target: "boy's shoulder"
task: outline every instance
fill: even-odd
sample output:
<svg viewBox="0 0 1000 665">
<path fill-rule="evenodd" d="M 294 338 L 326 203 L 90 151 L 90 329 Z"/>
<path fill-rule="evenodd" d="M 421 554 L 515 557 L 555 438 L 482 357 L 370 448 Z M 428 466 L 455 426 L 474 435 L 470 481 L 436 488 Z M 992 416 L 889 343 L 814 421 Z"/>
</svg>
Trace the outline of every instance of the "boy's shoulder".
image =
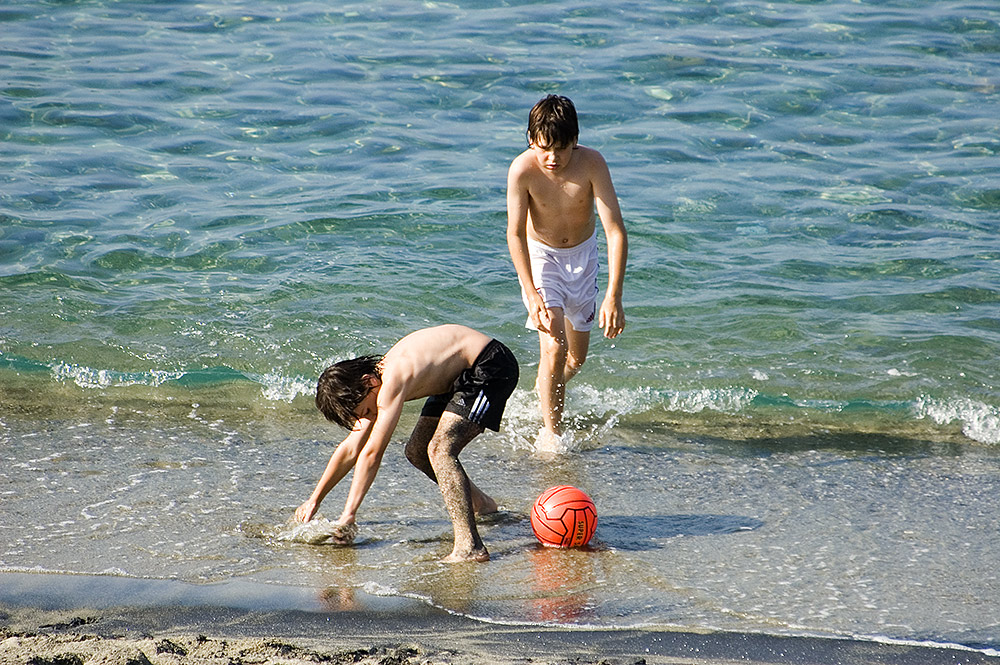
<svg viewBox="0 0 1000 665">
<path fill-rule="evenodd" d="M 510 165 L 510 169 L 521 168 L 531 164 L 532 157 L 530 147 L 513 158 Z"/>
<path fill-rule="evenodd" d="M 587 164 L 603 164 L 605 160 L 602 154 L 596 149 L 581 145 L 578 145 L 576 149 L 576 155 L 584 160 Z"/>
<path fill-rule="evenodd" d="M 581 145 L 575 147 L 573 159 L 577 161 L 579 165 L 589 169 L 594 167 L 603 168 L 607 166 L 604 157 L 597 149 Z M 528 148 L 516 156 L 512 161 L 508 169 L 510 174 L 522 174 L 541 173 L 541 169 L 538 165 L 530 148 Z"/>
</svg>

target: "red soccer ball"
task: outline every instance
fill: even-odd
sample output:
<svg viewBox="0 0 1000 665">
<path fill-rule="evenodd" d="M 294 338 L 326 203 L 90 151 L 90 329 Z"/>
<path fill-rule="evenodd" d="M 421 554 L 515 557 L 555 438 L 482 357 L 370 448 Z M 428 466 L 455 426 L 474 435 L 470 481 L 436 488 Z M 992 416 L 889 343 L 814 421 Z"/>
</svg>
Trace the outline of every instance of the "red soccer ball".
<svg viewBox="0 0 1000 665">
<path fill-rule="evenodd" d="M 534 534 L 543 545 L 562 548 L 583 546 L 589 542 L 595 531 L 597 524 L 597 511 L 593 500 L 577 487 L 562 485 L 545 490 L 536 500 L 531 513 L 531 523 Z"/>
</svg>

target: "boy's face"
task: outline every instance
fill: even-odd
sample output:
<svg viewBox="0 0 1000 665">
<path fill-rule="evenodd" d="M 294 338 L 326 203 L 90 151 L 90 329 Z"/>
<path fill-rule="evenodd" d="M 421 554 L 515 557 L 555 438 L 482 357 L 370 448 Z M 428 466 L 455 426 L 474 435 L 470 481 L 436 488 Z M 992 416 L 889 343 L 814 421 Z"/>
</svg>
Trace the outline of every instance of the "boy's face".
<svg viewBox="0 0 1000 665">
<path fill-rule="evenodd" d="M 575 141 L 567 145 L 551 145 L 546 143 L 540 139 L 534 139 L 530 145 L 533 154 L 540 168 L 551 173 L 557 173 L 565 169 L 571 161 L 574 150 L 577 144 Z"/>
<path fill-rule="evenodd" d="M 358 405 L 354 411 L 354 415 L 360 420 L 374 420 L 377 414 L 377 398 L 380 385 L 380 381 L 377 385 L 372 385 L 366 396 Z"/>
</svg>

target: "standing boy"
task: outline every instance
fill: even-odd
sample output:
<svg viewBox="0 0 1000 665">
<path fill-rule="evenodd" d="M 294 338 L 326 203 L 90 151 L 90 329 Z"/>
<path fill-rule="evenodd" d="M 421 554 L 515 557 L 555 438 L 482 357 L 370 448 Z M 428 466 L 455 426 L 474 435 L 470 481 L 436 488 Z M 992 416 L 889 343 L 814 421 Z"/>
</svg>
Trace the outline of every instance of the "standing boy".
<svg viewBox="0 0 1000 665">
<path fill-rule="evenodd" d="M 578 145 L 578 121 L 573 103 L 566 97 L 549 95 L 531 108 L 526 134 L 529 147 L 510 164 L 507 186 L 507 240 L 528 313 L 527 328 L 539 330 L 540 358 L 536 387 L 539 393 L 543 425 L 536 443 L 539 449 L 559 449 L 566 383 L 579 371 L 587 355 L 595 313 L 606 337 L 615 338 L 625 326 L 622 293 L 627 254 L 627 235 L 608 167 L 600 152 Z M 608 287 L 599 311 L 596 307 L 598 266 L 595 209 L 605 233 L 608 249 Z"/>
<path fill-rule="evenodd" d="M 390 438 L 398 422 L 405 401 L 428 398 L 404 451 L 408 460 L 439 485 L 454 531 L 454 547 L 446 562 L 489 560 L 489 554 L 478 533 L 474 513 L 496 512 L 498 504 L 471 482 L 457 458 L 466 445 L 486 428 L 498 430 L 507 399 L 516 387 L 519 371 L 516 359 L 505 345 L 465 326 L 446 325 L 413 332 L 396 343 L 384 356 L 367 356 L 334 364 L 323 372 L 318 382 L 316 404 L 326 418 L 352 431 L 337 447 L 313 493 L 295 512 L 296 519 L 306 522 L 314 516 L 324 498 L 353 467 L 354 473 L 345 506 L 338 522 L 347 541 L 353 538 L 356 514 L 377 473 Z"/>
</svg>

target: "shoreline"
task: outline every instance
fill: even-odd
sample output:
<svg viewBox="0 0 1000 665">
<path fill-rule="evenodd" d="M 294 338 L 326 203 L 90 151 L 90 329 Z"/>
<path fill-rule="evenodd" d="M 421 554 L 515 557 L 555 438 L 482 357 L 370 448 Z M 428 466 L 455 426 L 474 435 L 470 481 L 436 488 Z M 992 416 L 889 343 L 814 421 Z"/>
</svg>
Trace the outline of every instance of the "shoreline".
<svg viewBox="0 0 1000 665">
<path fill-rule="evenodd" d="M 481 663 L 512 665 L 531 663 L 709 665 L 749 664 L 756 665 L 883 665 L 1000 664 L 1000 656 L 956 646 L 814 637 L 687 631 L 659 628 L 605 628 L 494 624 L 447 613 L 412 600 L 364 595 L 364 604 L 354 609 L 336 611 L 298 608 L 289 599 L 306 597 L 297 590 L 236 582 L 202 585 L 179 582 L 29 573 L 0 573 L 0 662 L 45 665 L 107 663 L 191 665 L 273 663 L 300 665 L 319 662 L 382 665 L 469 665 Z M 113 587 L 88 602 L 80 596 L 102 587 Z M 34 596 L 25 592 L 34 582 L 39 590 Z M 162 595 L 149 594 L 150 585 L 158 586 Z M 130 602 L 121 596 L 134 591 Z M 60 588 L 69 593 L 55 597 Z"/>
</svg>

